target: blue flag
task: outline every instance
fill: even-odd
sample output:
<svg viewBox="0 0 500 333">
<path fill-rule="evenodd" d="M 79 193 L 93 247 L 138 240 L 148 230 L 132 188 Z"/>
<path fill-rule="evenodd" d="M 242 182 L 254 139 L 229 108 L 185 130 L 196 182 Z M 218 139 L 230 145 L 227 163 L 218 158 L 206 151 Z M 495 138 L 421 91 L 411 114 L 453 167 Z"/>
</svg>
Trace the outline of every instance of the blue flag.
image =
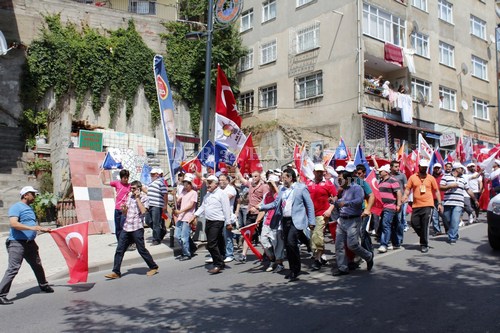
<svg viewBox="0 0 500 333">
<path fill-rule="evenodd" d="M 369 174 L 371 170 L 370 166 L 369 166 L 368 162 L 365 157 L 361 147 L 359 142 L 356 149 L 356 151 L 354 161 L 354 163 L 357 167 L 357 165 L 362 164 L 365 166 L 366 170 L 366 174 Z"/>
<path fill-rule="evenodd" d="M 345 144 L 344 140 L 341 138 L 339 145 L 336 149 L 335 152 L 333 159 L 345 159 L 349 157 L 347 146 Z"/>
<path fill-rule="evenodd" d="M 205 144 L 198 154 L 197 157 L 201 164 L 206 167 L 209 167 L 215 170 L 215 151 L 213 143 L 209 140 Z"/>
<path fill-rule="evenodd" d="M 433 153 L 430 160 L 428 171 L 429 174 L 432 174 L 433 172 L 434 165 L 437 163 L 441 164 L 442 169 L 443 168 L 445 164 L 445 163 L 440 153 L 439 152 L 439 148 L 436 148 Z"/>
<path fill-rule="evenodd" d="M 215 160 L 216 166 L 218 166 L 220 161 L 228 165 L 232 165 L 234 164 L 236 160 L 236 156 L 228 150 L 228 148 L 224 145 L 217 142 L 216 141 L 215 148 Z"/>
<path fill-rule="evenodd" d="M 118 169 L 122 169 L 123 167 L 121 161 L 121 153 L 119 149 L 111 148 L 106 154 L 104 160 L 102 164 L 102 168 L 105 170 Z"/>
</svg>

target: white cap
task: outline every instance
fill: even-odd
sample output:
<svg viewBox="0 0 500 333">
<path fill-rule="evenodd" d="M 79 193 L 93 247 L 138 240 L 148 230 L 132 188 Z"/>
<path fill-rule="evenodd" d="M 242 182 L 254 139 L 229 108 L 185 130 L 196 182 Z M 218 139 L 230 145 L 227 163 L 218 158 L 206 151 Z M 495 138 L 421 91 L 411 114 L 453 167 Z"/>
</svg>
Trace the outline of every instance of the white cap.
<svg viewBox="0 0 500 333">
<path fill-rule="evenodd" d="M 344 170 L 348 172 L 354 172 L 356 170 L 356 166 L 355 166 L 354 162 L 349 162 L 346 166 Z"/>
<path fill-rule="evenodd" d="M 161 168 L 157 168 L 157 173 L 159 174 L 163 174 L 164 173 L 162 169 Z"/>
<path fill-rule="evenodd" d="M 386 164 L 378 168 L 378 171 L 384 171 L 388 173 L 390 173 L 390 165 L 388 164 Z"/>
<path fill-rule="evenodd" d="M 274 173 L 278 175 L 281 175 L 282 174 L 282 170 L 278 168 L 276 169 L 274 169 Z"/>
<path fill-rule="evenodd" d="M 433 168 L 440 167 L 438 168 L 442 168 L 442 165 L 439 163 L 435 163 L 433 166 Z"/>
<path fill-rule="evenodd" d="M 21 189 L 20 194 L 21 197 L 27 193 L 32 192 L 36 194 L 38 193 L 38 190 L 35 189 L 31 186 L 26 186 Z"/>
<path fill-rule="evenodd" d="M 190 173 L 187 173 L 184 175 L 183 182 L 188 182 L 192 183 L 194 179 L 194 175 Z"/>
<path fill-rule="evenodd" d="M 271 174 L 270 174 L 267 180 L 267 182 L 272 182 L 270 181 L 277 183 L 278 183 L 280 179 L 277 175 Z"/>
<path fill-rule="evenodd" d="M 476 166 L 476 164 L 472 162 L 468 164 L 467 163 L 467 168 L 472 166 Z"/>
<path fill-rule="evenodd" d="M 326 171 L 324 165 L 320 163 L 316 164 L 314 166 L 314 171 Z"/>
<path fill-rule="evenodd" d="M 219 180 L 218 179 L 215 175 L 211 175 L 205 180 L 208 181 L 214 181 L 218 183 Z"/>
<path fill-rule="evenodd" d="M 429 167 L 430 163 L 430 161 L 426 159 L 421 159 L 419 162 L 419 166 L 425 167 Z"/>
<path fill-rule="evenodd" d="M 155 168 L 157 167 L 153 168 L 152 168 L 150 172 L 150 174 L 161 174 L 162 172 L 163 171 L 159 168 Z"/>
<path fill-rule="evenodd" d="M 327 172 L 334 177 L 337 177 L 338 176 L 337 172 L 332 168 L 334 167 L 328 166 L 327 165 L 326 170 Z"/>
<path fill-rule="evenodd" d="M 337 166 L 337 169 L 336 167 L 335 171 L 340 172 L 345 170 L 345 167 L 340 165 L 341 166 Z"/>
<path fill-rule="evenodd" d="M 465 169 L 465 168 L 461 163 L 457 162 L 455 162 L 452 167 L 453 169 L 457 169 L 460 168 Z"/>
</svg>

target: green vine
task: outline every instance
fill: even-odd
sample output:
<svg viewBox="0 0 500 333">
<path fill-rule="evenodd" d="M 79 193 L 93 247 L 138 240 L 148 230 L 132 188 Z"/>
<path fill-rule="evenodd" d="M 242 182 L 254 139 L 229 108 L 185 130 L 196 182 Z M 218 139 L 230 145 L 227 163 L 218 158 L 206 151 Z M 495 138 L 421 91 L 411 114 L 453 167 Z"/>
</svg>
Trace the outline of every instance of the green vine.
<svg viewBox="0 0 500 333">
<path fill-rule="evenodd" d="M 115 117 L 121 102 L 125 102 L 127 120 L 131 117 L 133 110 L 133 102 L 140 85 L 144 88 L 146 98 L 151 108 L 153 126 L 159 122 L 159 111 L 157 107 L 156 90 L 152 68 L 154 52 L 148 48 L 136 30 L 133 21 L 129 21 L 127 29 L 121 28 L 115 31 L 108 31 L 106 35 L 102 34 L 97 30 L 84 25 L 80 30 L 75 24 L 69 23 L 62 25 L 59 14 L 45 17 L 45 25 L 41 31 L 41 38 L 34 40 L 28 50 L 26 69 L 23 81 L 22 96 L 25 107 L 34 109 L 49 90 L 53 88 L 57 101 L 66 96 L 75 96 L 77 104 L 77 112 L 81 112 L 82 104 L 87 94 L 90 94 L 92 108 L 95 113 L 99 112 L 103 105 L 103 96 L 109 89 L 110 101 L 110 114 L 112 122 Z"/>
<path fill-rule="evenodd" d="M 166 51 L 165 64 L 170 83 L 186 103 L 190 111 L 191 128 L 195 134 L 199 133 L 201 109 L 203 105 L 205 68 L 206 40 L 202 39 L 193 41 L 186 39 L 185 34 L 196 29 L 200 30 L 200 26 L 196 24 L 189 24 L 177 22 L 164 23 L 168 33 L 161 36 L 166 40 Z M 217 64 L 221 65 L 235 93 L 237 92 L 236 77 L 236 66 L 240 57 L 244 55 L 246 51 L 242 44 L 237 28 L 234 24 L 227 27 L 215 27 L 213 34 L 212 52 L 211 83 L 212 88 L 216 87 Z M 207 22 L 207 0 L 180 0 L 179 5 L 179 16 L 186 20 L 201 22 Z"/>
</svg>

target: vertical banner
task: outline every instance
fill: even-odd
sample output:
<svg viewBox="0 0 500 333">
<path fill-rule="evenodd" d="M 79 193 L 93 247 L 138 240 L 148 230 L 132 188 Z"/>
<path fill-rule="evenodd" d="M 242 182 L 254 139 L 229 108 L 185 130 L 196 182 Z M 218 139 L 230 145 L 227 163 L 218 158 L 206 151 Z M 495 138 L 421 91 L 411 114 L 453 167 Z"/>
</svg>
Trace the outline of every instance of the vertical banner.
<svg viewBox="0 0 500 333">
<path fill-rule="evenodd" d="M 165 141 L 167 154 L 167 158 L 169 163 L 170 175 L 170 184 L 175 185 L 176 180 L 175 176 L 180 169 L 184 156 L 184 148 L 181 141 L 176 139 L 176 128 L 174 118 L 174 108 L 172 96 L 165 69 L 162 55 L 155 55 L 154 60 L 154 72 L 161 120 Z"/>
</svg>

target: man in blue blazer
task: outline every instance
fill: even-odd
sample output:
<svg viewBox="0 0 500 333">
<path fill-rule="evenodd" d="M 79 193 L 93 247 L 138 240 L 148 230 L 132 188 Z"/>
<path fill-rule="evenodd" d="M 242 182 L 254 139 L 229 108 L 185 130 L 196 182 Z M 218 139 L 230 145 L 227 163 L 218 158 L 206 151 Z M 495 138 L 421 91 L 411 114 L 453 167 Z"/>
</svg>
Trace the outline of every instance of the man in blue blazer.
<svg viewBox="0 0 500 333">
<path fill-rule="evenodd" d="M 313 229 L 315 225 L 315 219 L 314 206 L 309 192 L 305 184 L 301 183 L 297 183 L 297 176 L 292 168 L 288 168 L 282 174 L 283 187 L 279 191 L 278 195 L 275 201 L 265 205 L 260 205 L 259 210 L 265 211 L 273 209 L 275 210 L 271 223 L 271 228 L 276 227 L 281 221 L 283 229 L 283 233 L 288 261 L 290 266 L 290 273 L 284 277 L 292 281 L 297 280 L 301 270 L 301 266 L 299 244 L 299 235 L 306 227 Z"/>
</svg>

